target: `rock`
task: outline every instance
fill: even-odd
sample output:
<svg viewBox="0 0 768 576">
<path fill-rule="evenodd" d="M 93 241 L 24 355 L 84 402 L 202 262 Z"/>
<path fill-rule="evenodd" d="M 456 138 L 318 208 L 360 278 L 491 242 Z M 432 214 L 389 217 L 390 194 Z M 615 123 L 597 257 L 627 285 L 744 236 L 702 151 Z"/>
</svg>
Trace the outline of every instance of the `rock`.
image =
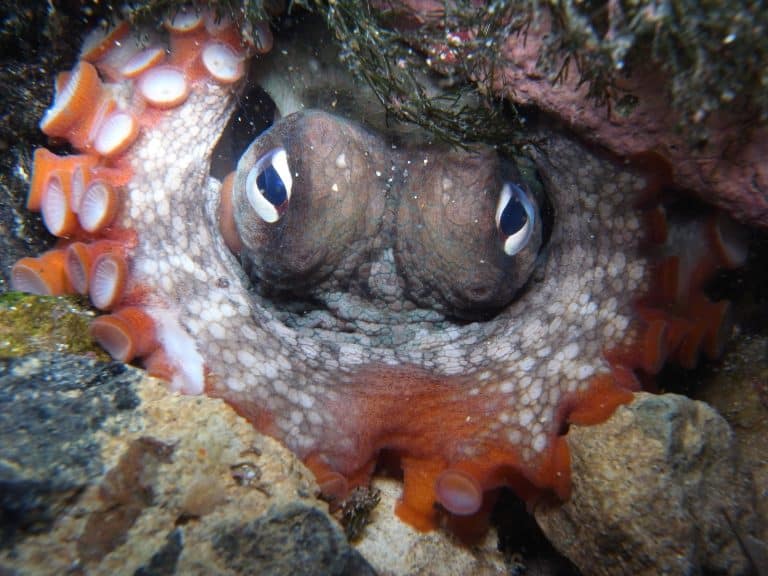
<svg viewBox="0 0 768 576">
<path fill-rule="evenodd" d="M 755 490 L 756 511 L 759 521 L 759 539 L 768 543 L 768 445 L 765 441 L 768 436 L 768 335 L 754 335 L 739 338 L 733 341 L 722 361 L 697 387 L 696 397 L 709 403 L 722 415 L 732 428 L 744 470 L 751 476 Z"/>
<path fill-rule="evenodd" d="M 706 202 L 716 205 L 738 219 L 768 229 L 768 168 L 763 160 L 768 152 L 768 126 L 755 123 L 754 118 L 737 111 L 721 110 L 714 113 L 703 123 L 708 135 L 705 142 L 694 145 L 689 136 L 678 127 L 687 122 L 670 105 L 667 93 L 658 86 L 668 86 L 668 80 L 658 67 L 634 70 L 632 77 L 617 79 L 617 92 L 631 94 L 637 102 L 631 109 L 609 112 L 605 105 L 596 103 L 588 97 L 586 84 L 582 83 L 575 62 L 571 61 L 563 82 L 554 84 L 538 65 L 540 53 L 549 30 L 548 18 L 542 18 L 537 25 L 531 27 L 524 42 L 519 36 L 510 37 L 503 49 L 506 64 L 494 85 L 495 90 L 519 104 L 536 106 L 564 122 L 584 137 L 605 147 L 621 157 L 655 155 L 665 160 L 666 168 L 670 170 L 671 182 L 663 184 L 694 193 Z"/>
<path fill-rule="evenodd" d="M 36 354 L 20 358 L 0 360 L 0 573 L 37 574 L 71 573 L 156 575 L 163 574 L 373 574 L 371 567 L 348 545 L 338 524 L 327 514 L 326 505 L 315 498 L 317 488 L 310 472 L 284 447 L 257 432 L 220 400 L 170 394 L 163 383 L 145 377 L 141 371 L 120 364 L 58 354 Z"/>
<path fill-rule="evenodd" d="M 230 529 L 225 529 L 216 534 L 212 543 L 214 549 L 236 573 L 247 574 L 251 573 L 292 576 L 298 574 L 309 576 L 343 575 L 354 576 L 374 576 L 374 571 L 362 557 L 349 546 L 339 526 L 318 508 L 301 503 L 292 503 L 282 507 L 271 509 L 266 515 L 244 525 L 240 523 Z"/>
<path fill-rule="evenodd" d="M 462 546 L 446 531 L 419 532 L 401 521 L 394 513 L 395 504 L 402 492 L 402 484 L 392 479 L 376 477 L 372 487 L 380 491 L 381 500 L 371 513 L 368 524 L 363 531 L 360 540 L 355 543 L 356 549 L 373 565 L 380 576 L 410 575 L 449 576 L 460 576 L 468 574 L 479 576 L 510 575 L 511 570 L 498 550 L 496 531 L 490 530 L 481 544 L 472 547 Z"/>
<path fill-rule="evenodd" d="M 427 62 L 437 71 L 452 77 L 468 68 L 483 92 L 491 91 L 519 105 L 535 107 L 558 119 L 586 139 L 604 146 L 620 157 L 662 158 L 665 162 L 662 169 L 655 163 L 651 167 L 654 177 L 669 170 L 670 182 L 661 182 L 662 186 L 693 192 L 703 200 L 722 208 L 736 218 L 751 225 L 768 228 L 768 164 L 764 160 L 768 151 L 768 124 L 758 119 L 758 112 L 740 105 L 744 98 L 723 98 L 718 108 L 694 121 L 671 106 L 670 94 L 673 84 L 667 73 L 669 66 L 653 61 L 651 54 L 636 58 L 629 76 L 617 74 L 611 88 L 613 106 L 609 107 L 590 96 L 588 82 L 582 81 L 597 71 L 580 70 L 575 58 L 566 59 L 565 49 L 556 55 L 547 49 L 552 37 L 551 15 L 545 3 L 534 5 L 535 17 L 522 33 L 510 33 L 495 52 L 493 83 L 488 83 L 486 67 L 476 65 L 477 55 L 462 47 L 461 38 L 473 38 L 475 29 L 452 28 L 443 35 L 454 39 L 447 44 L 434 31 L 442 26 L 445 8 L 439 1 L 405 0 L 394 7 L 381 2 L 385 13 L 399 15 L 404 28 L 422 26 L 427 32 L 420 37 L 412 33 L 407 38 L 418 38 L 419 48 L 433 57 Z M 664 16 L 655 15 L 649 2 L 646 16 L 660 25 Z M 707 42 L 701 34 L 698 40 L 692 36 L 688 41 Z M 755 24 L 753 36 L 760 37 L 759 25 Z M 575 46 L 586 39 L 569 38 Z M 710 18 L 717 8 L 709 6 Z M 569 13 L 569 17 L 578 20 L 581 16 Z"/>
<path fill-rule="evenodd" d="M 569 501 L 559 506 L 540 506 L 535 511 L 536 519 L 551 542 L 587 575 L 642 574 L 695 574 L 704 573 L 749 574 L 752 566 L 743 554 L 739 539 L 754 529 L 752 489 L 749 477 L 741 472 L 732 431 L 725 420 L 706 404 L 673 394 L 655 395 L 638 393 L 633 403 L 619 408 L 609 420 L 599 426 L 583 427 L 572 426 L 568 434 L 572 463 L 573 491 Z"/>
</svg>

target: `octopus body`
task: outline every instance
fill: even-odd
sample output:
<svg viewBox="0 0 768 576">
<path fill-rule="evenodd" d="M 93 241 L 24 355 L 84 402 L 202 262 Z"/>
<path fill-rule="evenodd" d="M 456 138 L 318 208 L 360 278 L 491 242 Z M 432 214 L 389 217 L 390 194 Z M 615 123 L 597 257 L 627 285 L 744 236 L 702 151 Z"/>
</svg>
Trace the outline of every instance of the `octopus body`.
<svg viewBox="0 0 768 576">
<path fill-rule="evenodd" d="M 53 251 L 17 262 L 12 272 L 15 288 L 38 293 L 83 293 L 104 313 L 93 321 L 91 333 L 118 360 L 139 360 L 178 391 L 223 397 L 260 430 L 281 440 L 313 470 L 324 493 L 342 498 L 352 486 L 367 482 L 382 452 L 398 457 L 405 485 L 397 513 L 422 530 L 436 526 L 443 508 L 451 516 L 471 516 L 482 511 L 485 493 L 508 485 L 526 499 L 548 492 L 567 499 L 569 488 L 568 424 L 600 422 L 670 358 L 691 366 L 701 353 L 718 354 L 728 304 L 707 301 L 701 288 L 718 266 L 738 266 L 745 251 L 726 219 L 669 219 L 645 177 L 563 135 L 548 132 L 530 152 L 541 179 L 541 194 L 522 183 L 519 172 L 490 150 L 461 152 L 432 147 L 395 151 L 382 136 L 321 111 L 287 115 L 253 143 L 223 186 L 209 175 L 210 156 L 237 103 L 248 59 L 271 46 L 266 26 L 254 47 L 241 40 L 238 26 L 192 10 L 166 23 L 166 32 L 140 44 L 126 25 L 91 37 L 75 70 L 60 79 L 55 101 L 40 126 L 48 136 L 66 138 L 79 153 L 60 157 L 42 149 L 36 153 L 29 208 L 42 211 L 47 228 L 62 240 Z M 544 196 L 551 215 L 551 230 L 543 230 Z M 510 237 L 522 242 L 505 252 Z"/>
</svg>

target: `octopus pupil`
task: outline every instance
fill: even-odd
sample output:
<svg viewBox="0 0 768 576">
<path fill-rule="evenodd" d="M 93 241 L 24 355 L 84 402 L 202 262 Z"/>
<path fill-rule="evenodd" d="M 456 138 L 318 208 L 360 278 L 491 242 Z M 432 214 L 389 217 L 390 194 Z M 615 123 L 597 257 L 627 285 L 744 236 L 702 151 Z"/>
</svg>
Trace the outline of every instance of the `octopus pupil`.
<svg viewBox="0 0 768 576">
<path fill-rule="evenodd" d="M 264 197 L 272 204 L 277 207 L 281 206 L 287 199 L 287 193 L 286 188 L 282 180 L 274 166 L 270 164 L 264 170 L 257 178 L 257 185 Z"/>
<path fill-rule="evenodd" d="M 521 230 L 528 221 L 527 211 L 520 201 L 519 191 L 515 190 L 516 195 L 511 198 L 503 210 L 499 222 L 499 230 L 506 236 L 510 236 Z"/>
</svg>

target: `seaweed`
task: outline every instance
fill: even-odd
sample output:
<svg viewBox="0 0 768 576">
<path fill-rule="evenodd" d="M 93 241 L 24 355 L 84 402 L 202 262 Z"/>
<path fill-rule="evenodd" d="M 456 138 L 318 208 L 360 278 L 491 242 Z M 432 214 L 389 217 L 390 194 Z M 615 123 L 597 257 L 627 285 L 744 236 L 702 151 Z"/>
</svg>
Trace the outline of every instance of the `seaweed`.
<svg viewBox="0 0 768 576">
<path fill-rule="evenodd" d="M 552 24 L 537 66 L 554 83 L 563 81 L 572 62 L 579 75 L 579 83 L 588 85 L 588 96 L 608 110 L 626 114 L 638 103 L 636 97 L 616 89 L 618 79 L 631 75 L 635 67 L 648 64 L 662 71 L 671 102 L 681 118 L 680 127 L 693 143 L 707 136 L 703 121 L 715 110 L 729 110 L 765 121 L 768 117 L 768 13 L 759 1 L 733 0 L 699 2 L 690 0 L 492 0 L 481 6 L 471 0 L 451 0 L 415 3 L 423 10 L 415 13 L 405 1 L 378 1 L 374 10 L 368 3 L 351 0 L 317 0 L 310 5 L 324 14 L 329 26 L 342 46 L 344 58 L 351 70 L 367 81 L 392 116 L 419 124 L 449 142 L 482 141 L 496 145 L 519 135 L 521 126 L 503 122 L 504 109 L 491 91 L 514 93 L 514 87 L 506 87 L 499 72 L 506 64 L 501 46 L 512 34 L 524 38 L 533 20 L 547 17 Z M 428 81 L 436 69 L 448 75 L 440 90 L 431 90 Z M 472 87 L 458 81 L 472 79 Z"/>
<path fill-rule="evenodd" d="M 328 2 L 315 2 L 314 7 L 324 15 L 329 28 L 341 45 L 341 56 L 354 74 L 366 81 L 390 114 L 400 120 L 417 124 L 442 140 L 454 145 L 467 146 L 480 141 L 508 152 L 529 141 L 524 135 L 522 119 L 512 105 L 504 101 L 498 93 L 487 89 L 494 75 L 499 53 L 496 49 L 509 34 L 515 33 L 528 25 L 533 11 L 516 12 L 511 3 L 497 0 L 491 2 L 482 11 L 467 9 L 464 2 L 446 3 L 440 14 L 430 18 L 409 14 L 417 25 L 412 26 L 401 5 L 392 3 L 373 10 L 369 3 L 346 0 L 332 0 Z M 450 30 L 464 30 L 470 28 L 481 31 L 475 36 L 466 38 L 451 34 Z M 434 46 L 434 55 L 428 55 L 417 47 Z M 454 59 L 458 52 L 457 48 L 471 57 Z M 406 22 L 406 26 L 392 26 L 395 21 Z M 434 69 L 444 73 L 441 78 Z M 443 66 L 451 62 L 455 67 Z"/>
<path fill-rule="evenodd" d="M 616 80 L 623 75 L 631 75 L 633 68 L 642 62 L 662 69 L 668 80 L 667 88 L 673 108 L 679 112 L 682 122 L 680 127 L 692 137 L 701 134 L 703 121 L 715 110 L 729 110 L 753 116 L 760 121 L 768 119 L 768 15 L 761 2 L 747 0 L 699 1 L 689 0 L 604 0 L 588 2 L 550 0 L 547 4 L 553 16 L 553 32 L 542 55 L 542 62 L 556 62 L 558 54 L 576 61 L 582 82 L 588 83 L 590 96 L 610 106 Z"/>
</svg>

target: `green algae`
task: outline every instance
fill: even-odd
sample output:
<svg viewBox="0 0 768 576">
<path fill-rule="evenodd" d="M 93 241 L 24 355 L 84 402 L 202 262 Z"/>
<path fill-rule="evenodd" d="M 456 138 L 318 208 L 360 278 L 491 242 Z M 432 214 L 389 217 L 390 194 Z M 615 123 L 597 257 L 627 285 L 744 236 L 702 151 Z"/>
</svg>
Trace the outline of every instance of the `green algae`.
<svg viewBox="0 0 768 576">
<path fill-rule="evenodd" d="M 79 298 L 66 296 L 62 297 L 45 297 L 13 292 L 0 295 L 0 357 L 16 357 L 40 351 L 79 354 L 95 354 L 99 359 L 108 360 L 108 356 L 91 339 L 88 332 L 88 325 L 95 315 Z"/>
</svg>

